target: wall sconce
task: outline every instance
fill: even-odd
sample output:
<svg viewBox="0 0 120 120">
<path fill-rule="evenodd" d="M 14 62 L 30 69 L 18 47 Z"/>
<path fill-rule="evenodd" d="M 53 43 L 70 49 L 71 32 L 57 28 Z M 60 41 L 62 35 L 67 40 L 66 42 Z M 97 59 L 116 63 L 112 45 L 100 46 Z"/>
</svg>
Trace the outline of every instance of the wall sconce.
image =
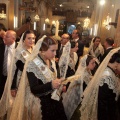
<svg viewBox="0 0 120 120">
<path fill-rule="evenodd" d="M 87 17 L 84 21 L 84 26 L 82 26 L 86 29 L 87 29 L 90 23 L 90 19 Z"/>
<path fill-rule="evenodd" d="M 6 4 L 4 3 L 0 3 L 0 19 L 6 19 L 7 15 L 6 17 Z"/>
<path fill-rule="evenodd" d="M 46 24 L 50 24 L 48 23 L 50 22 L 48 18 L 46 18 L 45 21 Z"/>
<path fill-rule="evenodd" d="M 112 20 L 109 15 L 108 13 L 108 17 L 107 15 L 106 20 L 103 21 L 103 26 L 108 30 L 110 30 L 111 26 L 108 24 L 111 23 L 111 19 Z"/>
<path fill-rule="evenodd" d="M 38 14 L 36 14 L 34 18 L 36 20 L 34 21 L 39 21 L 40 19 Z"/>
</svg>

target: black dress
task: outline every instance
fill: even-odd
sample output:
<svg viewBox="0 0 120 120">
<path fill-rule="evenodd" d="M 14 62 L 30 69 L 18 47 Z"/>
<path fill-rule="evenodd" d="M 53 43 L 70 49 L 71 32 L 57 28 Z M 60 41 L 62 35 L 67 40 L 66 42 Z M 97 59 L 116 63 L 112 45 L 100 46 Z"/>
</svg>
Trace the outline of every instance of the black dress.
<svg viewBox="0 0 120 120">
<path fill-rule="evenodd" d="M 11 89 L 17 89 L 18 85 L 17 87 L 17 79 L 18 71 L 22 71 L 20 72 L 22 73 L 24 67 L 24 63 L 20 60 L 19 59 L 16 63 L 16 67 L 15 74 L 14 75 L 12 84 Z"/>
<path fill-rule="evenodd" d="M 117 101 L 114 99 L 116 98 L 116 94 L 112 92 L 114 91 L 113 90 L 109 88 L 107 83 L 104 83 L 103 86 L 99 86 L 98 99 L 98 120 L 117 120 Z M 111 79 L 112 81 L 112 78 L 110 75 L 108 79 Z M 110 67 L 107 68 L 109 68 L 114 72 Z"/>
<path fill-rule="evenodd" d="M 33 72 L 27 72 L 28 79 L 31 91 L 34 95 L 40 98 L 41 102 L 42 103 L 40 103 L 42 107 L 41 106 L 42 114 L 42 120 L 67 120 L 64 110 L 63 106 L 61 101 L 58 101 L 51 99 L 51 92 L 53 91 L 52 87 L 51 82 L 47 82 L 45 85 L 42 81 L 42 80 L 37 78 Z M 52 71 L 53 71 L 52 67 L 51 70 Z"/>
</svg>

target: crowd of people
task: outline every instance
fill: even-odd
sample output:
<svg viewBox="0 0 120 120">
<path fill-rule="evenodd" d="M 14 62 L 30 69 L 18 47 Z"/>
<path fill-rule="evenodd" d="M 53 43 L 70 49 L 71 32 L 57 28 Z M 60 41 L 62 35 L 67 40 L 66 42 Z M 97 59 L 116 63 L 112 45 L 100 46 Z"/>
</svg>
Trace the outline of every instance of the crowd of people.
<svg viewBox="0 0 120 120">
<path fill-rule="evenodd" d="M 98 35 L 92 39 L 89 47 L 86 53 L 84 50 L 85 46 L 85 42 L 79 36 L 79 32 L 77 29 L 72 31 L 72 40 L 66 32 L 61 36 L 61 40 L 58 40 L 54 37 L 50 35 L 46 34 L 39 37 L 36 43 L 36 36 L 33 30 L 29 30 L 25 31 L 21 36 L 19 42 L 16 42 L 17 35 L 15 31 L 11 30 L 6 30 L 3 24 L 0 23 L 0 55 L 1 53 L 0 62 L 0 116 L 0 120 L 119 120 L 120 118 L 120 52 L 120 47 L 114 48 L 114 40 L 110 37 L 105 39 L 104 45 L 101 44 L 101 39 Z"/>
</svg>

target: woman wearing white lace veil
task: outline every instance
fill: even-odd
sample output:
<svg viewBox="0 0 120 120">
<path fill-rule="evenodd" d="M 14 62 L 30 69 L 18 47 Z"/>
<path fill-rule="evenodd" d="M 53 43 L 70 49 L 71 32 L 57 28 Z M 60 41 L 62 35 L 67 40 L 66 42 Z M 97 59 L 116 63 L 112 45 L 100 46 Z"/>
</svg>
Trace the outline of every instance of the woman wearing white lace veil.
<svg viewBox="0 0 120 120">
<path fill-rule="evenodd" d="M 21 119 L 28 120 L 26 119 L 34 120 L 38 120 L 42 119 L 43 120 L 66 120 L 66 116 L 65 116 L 62 104 L 58 101 L 51 99 L 51 94 L 54 90 L 55 89 L 59 88 L 60 85 L 62 81 L 60 80 L 62 79 L 56 79 L 56 73 L 55 66 L 55 62 L 48 59 L 52 59 L 55 55 L 55 54 L 57 47 L 56 42 L 50 37 L 43 36 L 40 43 L 36 45 L 35 49 L 27 62 L 26 62 L 20 83 L 16 98 L 14 102 L 13 109 L 10 118 L 10 120 L 23 120 Z M 27 119 L 26 116 L 26 110 L 27 112 Z M 27 81 L 28 79 L 29 83 Z M 26 73 L 27 70 L 27 75 Z M 31 88 L 31 92 L 30 90 Z M 40 108 L 41 106 L 41 110 Z"/>
<path fill-rule="evenodd" d="M 12 89 L 11 92 L 11 93 L 14 98 L 19 84 L 19 81 L 21 77 L 25 62 L 27 58 L 28 58 L 31 53 L 32 52 L 35 41 L 35 35 L 33 31 L 29 30 L 28 30 L 24 32 L 23 35 L 20 40 L 18 47 L 16 48 L 15 55 L 14 60 L 15 58 L 15 66 L 16 64 L 15 72 L 13 77 L 11 89 Z"/>
<path fill-rule="evenodd" d="M 71 81 L 71 83 L 67 91 L 64 95 L 63 99 L 63 103 L 68 120 L 69 119 L 71 119 L 71 116 L 72 116 L 74 112 L 77 107 L 79 108 L 79 106 L 78 106 L 80 103 L 82 99 L 81 100 L 83 93 L 83 92 L 86 87 L 90 81 L 91 79 L 91 70 L 93 70 L 95 66 L 95 59 L 94 57 L 89 55 L 86 55 L 82 57 L 80 61 L 80 63 L 76 72 L 76 73 L 75 77 L 71 78 L 75 80 Z M 75 116 L 72 117 L 72 119 L 77 120 L 75 119 L 79 118 L 78 114 L 77 117 L 75 112 Z"/>
<path fill-rule="evenodd" d="M 71 44 L 70 55 L 69 59 L 68 68 L 66 74 L 66 78 L 71 76 L 75 74 L 75 66 L 77 62 L 78 58 L 77 53 L 76 53 L 78 49 L 78 43 L 74 41 L 71 41 L 70 44 Z"/>
<path fill-rule="evenodd" d="M 92 39 L 88 52 L 88 54 L 89 54 L 97 58 L 99 62 L 101 56 L 104 54 L 104 49 L 102 45 L 101 46 L 101 41 L 100 37 L 96 36 L 96 37 Z"/>
<path fill-rule="evenodd" d="M 116 103 L 118 96 L 120 92 L 120 84 L 117 77 L 116 76 L 114 71 L 120 66 L 120 53 L 118 53 L 118 50 L 120 50 L 120 47 L 111 51 L 104 60 L 99 67 L 95 74 L 93 78 L 86 89 L 85 90 L 83 94 L 84 96 L 82 103 L 82 105 L 80 109 L 81 115 L 81 116 L 80 120 L 117 120 L 116 117 Z"/>
<path fill-rule="evenodd" d="M 26 31 L 22 36 L 18 45 L 16 49 L 15 50 L 12 60 L 11 65 L 7 79 L 7 80 L 4 91 L 3 95 L 0 102 L 0 105 L 2 109 L 0 111 L 0 117 L 4 116 L 6 113 L 7 110 L 9 110 L 7 109 L 11 107 L 11 102 L 13 101 L 10 93 L 11 86 L 14 76 L 16 72 L 15 72 L 18 67 L 16 63 L 17 63 L 18 59 L 19 60 L 23 61 L 24 64 L 26 58 L 28 57 L 30 53 L 28 51 L 27 53 L 25 51 L 25 46 L 29 45 L 29 42 L 26 42 L 27 40 L 28 38 L 26 37 L 29 37 L 29 39 L 32 38 L 34 39 L 34 40 L 33 40 L 31 45 L 33 45 L 34 41 L 35 40 L 35 36 L 33 32 L 31 31 Z M 22 72 L 19 72 L 18 77 L 16 76 L 18 78 L 15 78 L 19 80 Z M 22 55 L 23 51 L 25 53 L 26 53 L 26 55 L 25 58 Z M 23 42 L 24 39 L 24 42 L 25 42 L 27 43 L 24 43 Z M 10 99 L 10 103 L 9 105 L 9 101 Z"/>
</svg>

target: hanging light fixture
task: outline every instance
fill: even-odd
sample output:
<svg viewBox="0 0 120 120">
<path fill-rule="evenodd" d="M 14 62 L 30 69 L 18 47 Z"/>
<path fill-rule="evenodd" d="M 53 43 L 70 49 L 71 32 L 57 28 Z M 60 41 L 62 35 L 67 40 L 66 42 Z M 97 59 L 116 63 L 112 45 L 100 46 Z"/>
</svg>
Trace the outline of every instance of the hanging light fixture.
<svg viewBox="0 0 120 120">
<path fill-rule="evenodd" d="M 109 15 L 109 13 L 106 18 L 107 19 L 103 21 L 103 26 L 108 30 L 110 30 L 111 26 L 109 24 L 112 20 Z"/>
<path fill-rule="evenodd" d="M 90 23 L 90 19 L 87 17 L 84 21 L 84 26 L 82 26 L 86 29 L 87 29 Z"/>
<path fill-rule="evenodd" d="M 46 18 L 45 21 L 46 24 L 50 24 L 48 23 L 50 22 L 48 18 Z"/>
<path fill-rule="evenodd" d="M 34 18 L 36 20 L 34 21 L 39 21 L 40 19 L 38 14 L 36 14 Z"/>
<path fill-rule="evenodd" d="M 4 9 L 2 7 L 2 12 L 0 14 L 0 19 L 6 19 L 6 14 L 4 13 Z"/>
</svg>

